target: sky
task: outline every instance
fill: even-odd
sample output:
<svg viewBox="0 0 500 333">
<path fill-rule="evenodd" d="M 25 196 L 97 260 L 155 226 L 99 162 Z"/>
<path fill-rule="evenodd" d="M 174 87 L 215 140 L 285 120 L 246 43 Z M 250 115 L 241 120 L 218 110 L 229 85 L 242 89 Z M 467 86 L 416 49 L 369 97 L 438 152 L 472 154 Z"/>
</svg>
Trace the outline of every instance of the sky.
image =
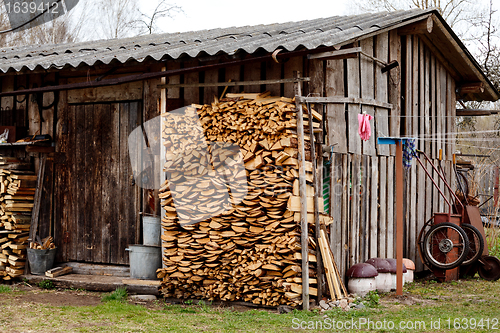
<svg viewBox="0 0 500 333">
<path fill-rule="evenodd" d="M 313 19 L 338 15 L 344 15 L 348 14 L 348 10 L 347 6 L 348 0 L 290 0 L 286 1 L 278 0 L 273 1 L 267 0 L 239 1 L 221 0 L 181 0 L 169 2 L 182 7 L 184 13 L 177 14 L 174 18 L 168 18 L 162 22 L 164 32 L 180 32 L 237 26 L 277 23 Z"/>
</svg>

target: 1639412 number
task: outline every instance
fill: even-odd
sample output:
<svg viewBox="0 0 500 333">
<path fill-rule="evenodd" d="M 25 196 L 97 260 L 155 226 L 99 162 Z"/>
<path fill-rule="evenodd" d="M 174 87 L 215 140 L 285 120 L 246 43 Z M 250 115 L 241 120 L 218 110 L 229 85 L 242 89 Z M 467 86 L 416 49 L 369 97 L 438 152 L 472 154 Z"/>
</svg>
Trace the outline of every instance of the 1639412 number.
<svg viewBox="0 0 500 333">
<path fill-rule="evenodd" d="M 49 12 L 52 14 L 59 14 L 59 7 L 60 3 L 57 1 L 38 2 L 34 1 L 23 1 L 20 0 L 16 1 L 11 1 L 5 2 L 5 6 L 7 14 L 41 14 L 45 12 Z"/>
</svg>

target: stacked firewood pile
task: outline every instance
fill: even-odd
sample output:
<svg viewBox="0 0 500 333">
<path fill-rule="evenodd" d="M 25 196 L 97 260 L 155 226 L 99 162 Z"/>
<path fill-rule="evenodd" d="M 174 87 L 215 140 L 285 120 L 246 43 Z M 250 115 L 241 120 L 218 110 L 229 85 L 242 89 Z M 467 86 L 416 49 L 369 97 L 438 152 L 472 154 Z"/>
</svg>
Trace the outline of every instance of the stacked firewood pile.
<svg viewBox="0 0 500 333">
<path fill-rule="evenodd" d="M 17 160 L 0 156 L 0 161 L 3 169 L 0 169 L 0 276 L 6 281 L 23 274 L 26 261 L 26 248 L 28 243 L 30 223 L 37 177 L 30 171 L 15 170 L 16 165 L 22 165 Z"/>
<path fill-rule="evenodd" d="M 167 179 L 160 191 L 161 203 L 166 212 L 162 219 L 163 260 L 165 268 L 158 270 L 158 277 L 163 279 L 161 290 L 165 297 L 251 302 L 257 304 L 275 306 L 284 304 L 296 306 L 301 304 L 300 205 L 298 198 L 298 172 L 295 104 L 292 99 L 255 95 L 240 94 L 207 105 L 186 107 L 183 112 L 174 111 L 162 115 L 162 137 L 165 150 Z M 315 262 L 315 243 L 311 242 L 310 261 Z M 311 285 L 316 283 L 314 266 L 311 265 Z M 307 170 L 312 172 L 312 164 L 307 161 Z M 310 294 L 315 295 L 316 288 L 310 288 Z M 313 237 L 312 223 L 309 231 Z"/>
</svg>

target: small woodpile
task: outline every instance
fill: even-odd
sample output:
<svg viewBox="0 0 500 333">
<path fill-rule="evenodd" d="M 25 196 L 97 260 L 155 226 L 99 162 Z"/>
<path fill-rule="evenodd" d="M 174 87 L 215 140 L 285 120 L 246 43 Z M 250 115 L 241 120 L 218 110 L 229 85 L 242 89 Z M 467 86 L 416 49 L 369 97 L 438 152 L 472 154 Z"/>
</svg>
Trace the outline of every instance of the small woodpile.
<svg viewBox="0 0 500 333">
<path fill-rule="evenodd" d="M 52 236 L 48 236 L 40 241 L 41 242 L 30 242 L 29 245 L 30 249 L 35 249 L 42 250 L 53 249 L 56 247 L 53 241 L 53 237 Z"/>
<path fill-rule="evenodd" d="M 24 267 L 26 263 L 26 249 L 28 242 L 32 210 L 37 177 L 30 171 L 16 170 L 15 167 L 22 164 L 17 160 L 0 156 L 0 162 L 3 169 L 0 169 L 0 275 L 5 281 L 24 274 Z"/>
<path fill-rule="evenodd" d="M 162 219 L 163 261 L 166 268 L 158 270 L 158 277 L 163 279 L 161 290 L 165 297 L 188 298 L 229 301 L 245 301 L 257 304 L 275 306 L 285 304 L 298 307 L 302 301 L 300 225 L 300 202 L 298 195 L 298 155 L 296 131 L 296 109 L 293 99 L 272 97 L 267 94 L 228 94 L 226 98 L 208 105 L 196 105 L 185 108 L 184 112 L 173 112 L 162 114 L 162 137 L 165 150 L 167 179 L 160 191 L 161 203 L 166 212 Z M 311 284 L 315 284 L 315 243 L 311 242 Z M 307 161 L 308 179 L 312 181 L 312 163 Z M 309 231 L 312 238 L 314 230 L 311 218 Z M 312 186 L 308 185 L 308 195 L 312 197 Z M 310 288 L 310 295 L 316 294 L 316 288 Z M 312 203 L 308 209 L 312 213 Z"/>
</svg>

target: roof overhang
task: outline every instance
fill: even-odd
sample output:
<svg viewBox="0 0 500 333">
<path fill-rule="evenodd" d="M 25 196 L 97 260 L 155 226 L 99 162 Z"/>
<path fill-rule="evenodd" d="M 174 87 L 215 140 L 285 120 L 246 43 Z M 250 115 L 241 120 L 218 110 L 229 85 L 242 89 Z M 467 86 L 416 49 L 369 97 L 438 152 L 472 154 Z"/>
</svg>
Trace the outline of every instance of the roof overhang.
<svg viewBox="0 0 500 333">
<path fill-rule="evenodd" d="M 500 93 L 486 76 L 482 70 L 479 64 L 460 39 L 437 11 L 433 9 L 432 21 L 433 19 L 433 28 L 431 33 L 426 33 L 420 34 L 421 38 L 457 82 L 457 98 L 466 101 L 495 101 L 500 99 Z"/>
</svg>

